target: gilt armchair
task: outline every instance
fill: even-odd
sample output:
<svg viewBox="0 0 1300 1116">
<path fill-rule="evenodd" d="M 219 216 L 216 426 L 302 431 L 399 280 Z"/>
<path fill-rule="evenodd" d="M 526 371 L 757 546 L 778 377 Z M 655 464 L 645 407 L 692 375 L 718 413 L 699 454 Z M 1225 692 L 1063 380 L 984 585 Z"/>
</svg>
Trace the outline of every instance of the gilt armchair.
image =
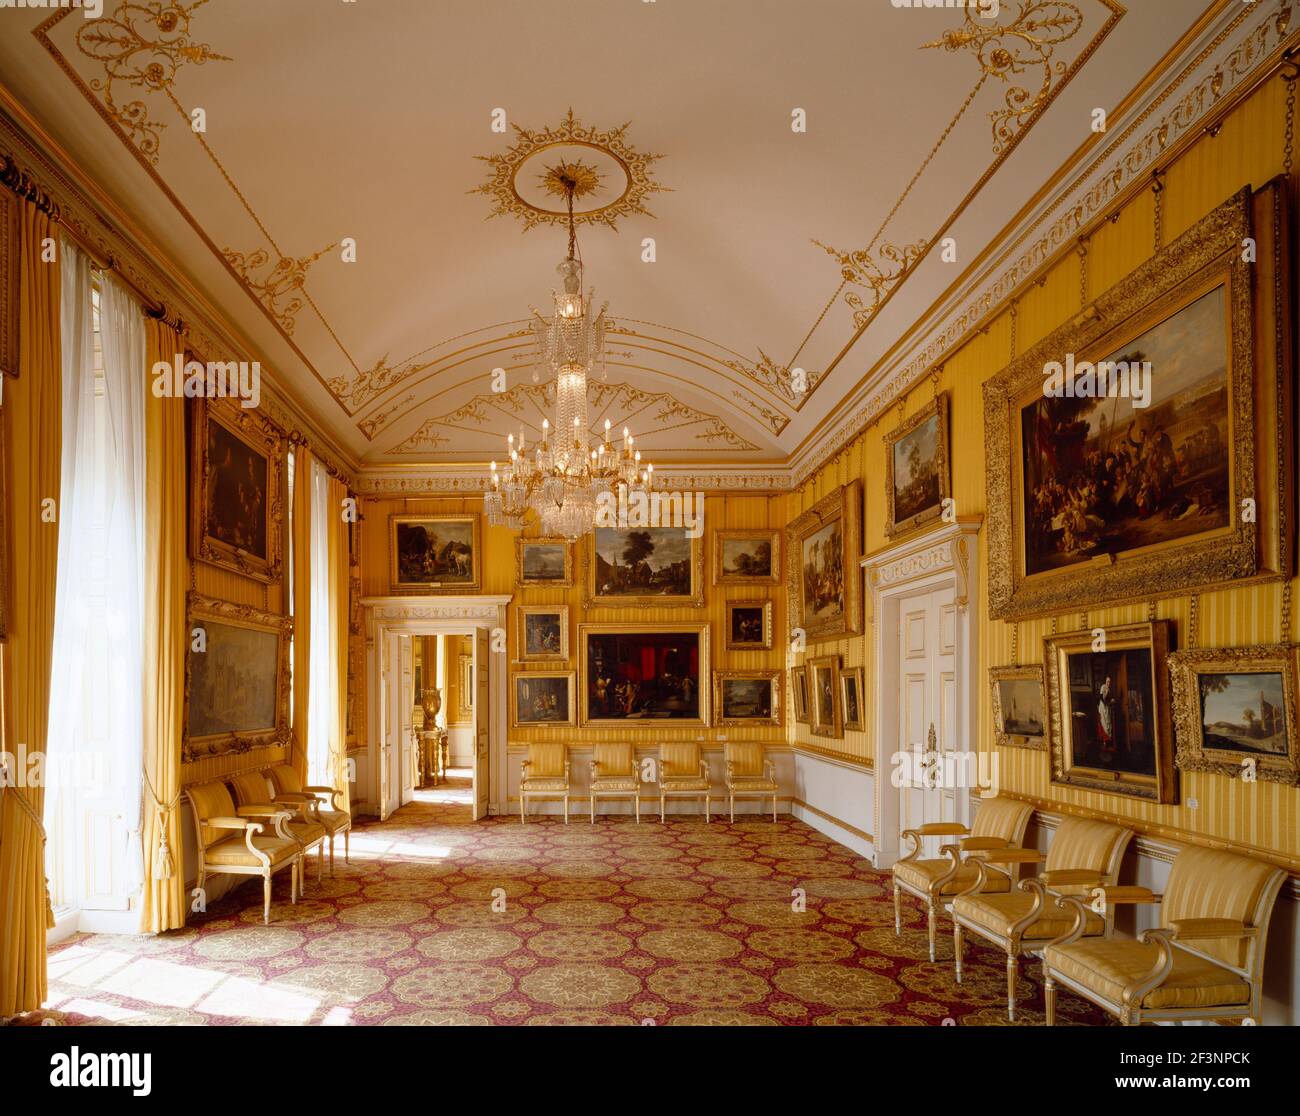
<svg viewBox="0 0 1300 1116">
<path fill-rule="evenodd" d="M 778 787 L 774 761 L 765 758 L 764 747 L 760 742 L 729 742 L 724 742 L 724 756 L 730 815 L 730 820 L 734 823 L 734 807 L 736 797 L 758 797 L 760 801 L 770 795 L 772 799 L 772 820 L 776 823 Z"/>
<path fill-rule="evenodd" d="M 660 789 L 661 825 L 666 819 L 666 799 L 675 797 L 703 798 L 706 824 L 710 821 L 711 786 L 708 773 L 707 762 L 703 759 L 699 742 L 673 742 L 660 745 L 658 777 Z"/>
<path fill-rule="evenodd" d="M 896 934 L 901 935 L 901 894 L 907 893 L 921 900 L 927 908 L 929 959 L 936 960 L 937 913 L 944 900 L 970 887 L 977 879 L 977 870 L 970 860 L 991 851 L 1021 846 L 1033 811 L 1029 804 L 1002 797 L 983 800 L 970 829 L 959 823 L 929 823 L 913 829 L 904 830 L 901 836 L 912 841 L 912 850 L 893 865 L 893 890 Z M 960 838 L 950 855 L 933 859 L 921 859 L 922 838 L 952 836 Z M 987 880 L 986 891 L 1007 891 L 1018 876 L 1019 866 L 1013 864 L 1007 874 L 999 873 Z"/>
<path fill-rule="evenodd" d="M 1258 1024 L 1261 1016 L 1263 957 L 1274 903 L 1288 875 L 1283 869 L 1246 857 L 1214 849 L 1187 847 L 1175 859 L 1163 897 L 1144 887 L 1102 887 L 1090 897 L 1061 896 L 1056 905 L 1072 911 L 1075 919 L 1069 931 L 1047 945 L 1044 951 L 1046 1022 L 1054 1026 L 1058 985 L 1075 992 L 1128 1025 L 1165 1021 L 1248 1019 Z M 1108 910 L 1117 904 L 1159 904 L 1161 909 L 1160 927 L 1143 931 L 1136 940 L 1085 938 L 1087 917 L 1099 909 Z"/>
<path fill-rule="evenodd" d="M 526 807 L 528 798 L 546 798 L 563 797 L 564 821 L 568 825 L 570 782 L 570 761 L 565 743 L 529 743 L 526 757 L 522 762 L 519 794 L 521 817 L 521 824 L 526 822 Z"/>
<path fill-rule="evenodd" d="M 345 847 L 345 863 L 350 862 L 350 832 L 352 825 L 351 812 L 341 809 L 340 791 L 325 785 L 304 786 L 296 770 L 288 764 L 279 764 L 271 768 L 269 773 L 276 791 L 275 802 L 286 803 L 311 800 L 315 802 L 313 817 L 325 827 L 328 835 L 330 872 L 334 875 L 334 854 L 336 837 L 342 833 Z"/>
<path fill-rule="evenodd" d="M 273 785 L 265 771 L 240 772 L 229 779 L 239 811 L 258 806 L 266 806 L 288 811 L 290 815 L 283 827 L 299 845 L 302 855 L 299 885 L 302 891 L 305 884 L 304 876 L 308 857 L 314 849 L 318 855 L 318 883 L 322 881 L 327 831 L 315 814 L 316 799 L 278 801 Z"/>
<path fill-rule="evenodd" d="M 989 850 L 973 861 L 977 881 L 953 900 L 952 909 L 956 979 L 961 984 L 964 932 L 991 942 L 1007 955 L 1007 1019 L 1015 1021 L 1018 962 L 1021 954 L 1041 952 L 1047 943 L 1067 932 L 1072 919 L 1054 905 L 1060 895 L 1088 895 L 1093 888 L 1114 886 L 1133 832 L 1118 825 L 1068 816 L 1059 825 L 1046 856 L 1036 849 Z M 1037 877 L 1020 881 L 1017 890 L 991 890 L 986 886 L 990 880 L 1006 875 L 1009 866 L 1042 863 L 1044 869 Z M 1114 928 L 1113 907 L 1102 913 L 1090 912 L 1082 932 L 1087 936 L 1109 938 Z"/>
<path fill-rule="evenodd" d="M 286 868 L 291 872 L 291 902 L 296 903 L 302 856 L 302 849 L 284 827 L 291 811 L 267 805 L 246 807 L 237 812 L 233 799 L 223 781 L 189 786 L 186 792 L 195 820 L 198 861 L 197 888 L 202 892 L 208 875 L 260 876 L 263 881 L 264 924 L 269 922 L 273 874 Z"/>
<path fill-rule="evenodd" d="M 639 825 L 639 804 L 641 781 L 633 744 L 629 743 L 597 743 L 590 767 L 590 820 L 594 824 L 598 798 L 631 797 L 634 807 L 636 821 Z"/>
</svg>

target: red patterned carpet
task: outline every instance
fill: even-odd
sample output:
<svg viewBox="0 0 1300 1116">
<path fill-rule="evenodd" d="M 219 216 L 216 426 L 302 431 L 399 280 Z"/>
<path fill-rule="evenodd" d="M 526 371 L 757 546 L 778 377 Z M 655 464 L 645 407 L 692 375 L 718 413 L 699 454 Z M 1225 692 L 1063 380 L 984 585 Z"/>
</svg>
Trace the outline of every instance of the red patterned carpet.
<svg viewBox="0 0 1300 1116">
<path fill-rule="evenodd" d="M 244 883 L 180 931 L 152 938 L 81 934 L 51 949 L 49 1010 L 37 1015 L 65 1023 L 402 1025 L 577 1024 L 746 1025 L 1005 1025 L 1005 961 L 997 952 L 971 944 L 962 986 L 953 981 L 948 923 L 941 924 L 941 962 L 928 963 L 920 907 L 908 902 L 903 936 L 895 937 L 888 877 L 846 848 L 787 815 L 776 823 L 751 815 L 734 824 L 690 818 L 654 821 L 537 819 L 522 827 L 517 817 L 470 822 L 466 791 L 454 784 L 402 809 L 386 822 L 357 825 L 348 866 L 338 852 L 336 877 L 317 885 L 312 867 L 304 898 L 291 907 L 286 882 L 278 882 L 270 926 L 262 925 L 260 882 Z M 1020 1015 L 1028 1025 L 1043 1021 L 1037 964 L 1024 963 Z M 1061 1023 L 1101 1023 L 1102 1017 L 1073 995 L 1060 996 Z M 806 912 L 792 911 L 794 888 L 806 891 Z"/>
</svg>

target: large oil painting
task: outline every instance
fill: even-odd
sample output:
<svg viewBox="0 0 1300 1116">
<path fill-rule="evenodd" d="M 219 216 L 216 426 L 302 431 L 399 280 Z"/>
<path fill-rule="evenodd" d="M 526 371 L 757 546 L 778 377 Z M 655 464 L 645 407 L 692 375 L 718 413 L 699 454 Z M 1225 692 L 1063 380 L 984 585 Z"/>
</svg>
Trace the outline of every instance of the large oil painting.
<svg viewBox="0 0 1300 1116">
<path fill-rule="evenodd" d="M 707 725 L 709 721 L 708 667 L 709 647 L 707 623 L 686 624 L 638 625 L 589 623 L 580 626 L 580 722 L 583 726 L 648 721 L 684 725 Z"/>
<path fill-rule="evenodd" d="M 587 560 L 587 603 L 592 606 L 679 605 L 700 605 L 703 600 L 702 567 L 702 538 L 692 538 L 685 527 L 652 527 L 638 528 L 596 527 L 590 537 Z"/>
<path fill-rule="evenodd" d="M 790 556 L 789 583 L 792 627 L 801 629 L 809 642 L 859 633 L 862 622 L 861 577 L 860 571 L 862 495 L 861 482 L 856 480 L 831 494 L 795 520 L 788 529 L 787 544 Z"/>
<path fill-rule="evenodd" d="M 396 515 L 390 518 L 391 583 L 393 593 L 460 593 L 478 591 L 481 581 L 481 561 L 479 539 L 479 520 L 477 515 L 413 516 Z"/>
<path fill-rule="evenodd" d="M 889 434 L 885 440 L 886 464 L 886 534 L 891 537 L 941 517 L 944 502 L 950 495 L 948 396 L 944 392 Z"/>
</svg>

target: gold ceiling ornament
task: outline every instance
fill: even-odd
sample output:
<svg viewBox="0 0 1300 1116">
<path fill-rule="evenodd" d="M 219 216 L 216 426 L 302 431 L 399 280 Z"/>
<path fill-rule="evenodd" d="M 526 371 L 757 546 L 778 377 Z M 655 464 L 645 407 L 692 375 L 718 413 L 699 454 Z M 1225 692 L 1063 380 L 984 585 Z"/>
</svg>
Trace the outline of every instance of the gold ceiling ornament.
<svg viewBox="0 0 1300 1116">
<path fill-rule="evenodd" d="M 1020 129 L 1050 98 L 1054 79 L 1067 73 L 1066 63 L 1055 58 L 1055 48 L 1074 37 L 1084 26 L 1084 17 L 1078 7 L 1063 0 L 1019 0 L 1019 11 L 1009 23 L 1001 24 L 976 16 L 972 7 L 965 8 L 962 26 L 945 32 L 938 40 L 923 44 L 923 48 L 941 48 L 950 52 L 968 50 L 974 54 L 985 77 L 1001 80 L 1006 86 L 1004 107 L 989 113 L 993 134 L 993 153 L 1001 154 Z M 1020 76 L 1034 72 L 1040 73 L 1041 82 L 1034 92 L 1017 82 Z"/>
<path fill-rule="evenodd" d="M 733 389 L 733 398 L 737 399 L 760 415 L 765 423 L 778 436 L 790 420 L 783 415 L 769 408 L 737 389 Z"/>
<path fill-rule="evenodd" d="M 865 296 L 851 290 L 845 294 L 845 301 L 853 310 L 854 325 L 861 328 L 869 322 L 890 290 L 904 279 L 911 269 L 927 250 L 929 244 L 923 239 L 909 245 L 899 246 L 884 242 L 874 254 L 870 249 L 847 251 L 831 247 L 817 240 L 812 241 L 840 263 L 843 282 L 861 288 L 867 292 Z"/>
<path fill-rule="evenodd" d="M 358 427 L 367 440 L 372 440 L 376 432 L 385 426 L 403 410 L 415 402 L 414 395 L 409 395 L 400 402 L 395 402 L 387 408 L 375 412 L 365 419 L 358 422 Z"/>
<path fill-rule="evenodd" d="M 191 17 L 208 0 L 198 0 L 188 5 L 158 0 L 125 0 L 110 14 L 84 23 L 75 34 L 79 51 L 103 65 L 104 77 L 89 80 L 90 88 L 103 95 L 106 109 L 145 158 L 157 165 L 164 123 L 150 119 L 147 103 L 138 99 L 119 105 L 114 95 L 115 86 L 124 86 L 149 93 L 170 91 L 180 68 L 187 64 L 201 65 L 209 61 L 232 61 L 229 57 L 214 51 L 206 44 L 196 42 L 189 36 Z"/>
<path fill-rule="evenodd" d="M 287 334 L 293 334 L 297 315 L 303 307 L 303 288 L 308 270 L 321 256 L 335 248 L 337 244 L 331 244 L 310 256 L 297 258 L 280 256 L 262 277 L 256 278 L 253 273 L 266 267 L 272 260 L 271 254 L 260 248 L 246 254 L 228 248 L 223 251 L 224 258 Z"/>
<path fill-rule="evenodd" d="M 584 125 L 571 108 L 560 125 L 534 131 L 515 124 L 516 141 L 504 155 L 481 155 L 475 157 L 491 165 L 488 180 L 468 192 L 485 194 L 494 200 L 490 216 L 513 215 L 523 222 L 525 231 L 539 225 L 566 225 L 569 220 L 565 182 L 566 177 L 574 183 L 573 196 L 576 200 L 591 198 L 605 188 L 605 175 L 588 160 L 575 156 L 542 166 L 536 173 L 544 195 L 562 202 L 552 209 L 522 197 L 519 186 L 525 168 L 532 170 L 539 161 L 555 157 L 556 149 L 589 148 L 593 162 L 603 156 L 618 168 L 624 180 L 617 196 L 595 207 L 573 211 L 574 224 L 603 224 L 616 230 L 618 220 L 635 215 L 653 216 L 645 206 L 647 195 L 671 190 L 655 180 L 651 167 L 663 155 L 638 152 L 624 137 L 630 122 L 606 131 Z"/>
<path fill-rule="evenodd" d="M 796 391 L 793 384 L 794 378 L 792 369 L 775 361 L 760 348 L 758 361 L 738 360 L 722 360 L 724 366 L 771 390 L 793 405 L 796 411 L 811 394 L 824 373 L 817 371 L 804 370 L 805 382 L 804 391 Z"/>
</svg>

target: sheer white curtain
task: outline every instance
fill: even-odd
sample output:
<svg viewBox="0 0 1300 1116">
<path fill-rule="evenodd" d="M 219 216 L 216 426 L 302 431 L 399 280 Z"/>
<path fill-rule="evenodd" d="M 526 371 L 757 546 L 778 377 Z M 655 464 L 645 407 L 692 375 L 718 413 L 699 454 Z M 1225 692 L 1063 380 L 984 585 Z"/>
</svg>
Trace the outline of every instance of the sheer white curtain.
<svg viewBox="0 0 1300 1116">
<path fill-rule="evenodd" d="M 313 459 L 311 466 L 310 553 L 310 575 L 311 619 L 308 699 L 309 703 L 307 752 L 309 785 L 333 785 L 331 762 L 330 739 L 334 718 L 331 700 L 333 689 L 330 632 L 328 529 L 328 507 L 329 475 L 321 463 Z"/>
</svg>

